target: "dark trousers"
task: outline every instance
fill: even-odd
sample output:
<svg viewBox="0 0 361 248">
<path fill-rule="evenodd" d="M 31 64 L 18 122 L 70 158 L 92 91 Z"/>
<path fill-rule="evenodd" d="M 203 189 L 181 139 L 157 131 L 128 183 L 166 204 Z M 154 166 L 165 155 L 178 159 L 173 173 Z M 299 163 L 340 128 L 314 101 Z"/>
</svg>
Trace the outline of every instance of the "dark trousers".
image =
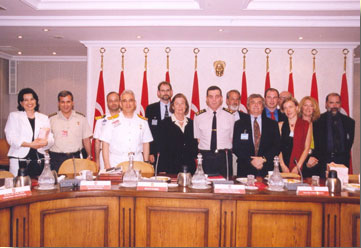
<svg viewBox="0 0 361 248">
<path fill-rule="evenodd" d="M 210 176 L 222 175 L 223 177 L 227 178 L 227 168 L 226 151 L 224 150 L 219 150 L 218 153 L 210 151 L 200 150 L 201 155 L 202 153 L 203 159 L 203 168 L 204 172 Z M 233 174 L 232 169 L 232 154 L 231 150 L 228 150 L 228 172 L 229 178 L 231 178 Z"/>
<path fill-rule="evenodd" d="M 75 157 L 73 158 L 80 158 L 80 153 L 79 151 L 74 153 L 58 153 L 49 151 L 50 158 L 51 170 L 56 170 L 54 171 L 58 172 L 61 165 L 65 160 Z"/>
</svg>

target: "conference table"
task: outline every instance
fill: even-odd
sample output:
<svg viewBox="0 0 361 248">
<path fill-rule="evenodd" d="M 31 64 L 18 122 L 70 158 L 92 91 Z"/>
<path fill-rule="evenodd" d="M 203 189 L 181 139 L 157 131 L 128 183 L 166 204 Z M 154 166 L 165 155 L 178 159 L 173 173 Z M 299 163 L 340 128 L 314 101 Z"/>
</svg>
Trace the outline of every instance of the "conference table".
<svg viewBox="0 0 361 248">
<path fill-rule="evenodd" d="M 232 246 L 243 247 L 248 246 L 275 247 L 334 246 L 338 247 L 353 246 L 360 246 L 360 193 L 344 191 L 334 196 L 300 196 L 294 191 L 274 192 L 266 190 L 246 190 L 246 194 L 226 194 L 214 193 L 213 189 L 198 190 L 185 187 L 171 187 L 167 192 L 145 191 L 138 191 L 134 188 L 123 188 L 115 184 L 108 190 L 83 190 L 68 188 L 58 188 L 47 191 L 32 190 L 32 196 L 0 201 L 0 246 L 19 246 L 106 247 L 133 247 L 180 247 L 184 246 L 199 247 L 227 247 Z"/>
</svg>

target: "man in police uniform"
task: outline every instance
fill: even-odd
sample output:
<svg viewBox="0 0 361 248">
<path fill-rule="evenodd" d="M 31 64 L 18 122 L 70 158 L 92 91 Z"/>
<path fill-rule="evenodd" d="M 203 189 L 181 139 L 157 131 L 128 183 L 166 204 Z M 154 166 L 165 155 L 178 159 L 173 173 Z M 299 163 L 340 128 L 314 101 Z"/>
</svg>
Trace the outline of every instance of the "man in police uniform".
<svg viewBox="0 0 361 248">
<path fill-rule="evenodd" d="M 97 163 L 98 169 L 104 169 L 104 162 L 102 158 L 102 156 L 100 156 L 101 147 L 101 143 L 100 139 L 103 127 L 105 126 L 107 122 L 111 120 L 112 118 L 116 118 L 119 114 L 120 110 L 120 97 L 118 93 L 113 91 L 107 94 L 107 105 L 109 112 L 108 114 L 102 116 L 96 117 L 96 121 L 93 138 L 95 139 L 95 162 Z"/>
<path fill-rule="evenodd" d="M 221 107 L 223 102 L 221 89 L 216 86 L 212 86 L 207 89 L 207 95 L 206 102 L 208 107 L 198 112 L 194 120 L 194 137 L 198 140 L 199 144 L 198 147 L 203 157 L 203 169 L 209 176 L 222 174 L 221 175 L 227 178 L 227 174 L 232 177 L 232 142 L 233 130 L 235 119 L 231 111 Z M 226 168 L 228 163 L 228 169 Z"/>
<path fill-rule="evenodd" d="M 154 141 L 150 143 L 150 154 L 149 161 L 154 164 L 157 153 L 157 145 L 158 135 L 159 137 L 157 128 L 161 120 L 171 115 L 170 110 L 170 102 L 173 94 L 172 87 L 170 83 L 165 81 L 163 81 L 158 84 L 158 88 L 157 95 L 160 100 L 161 101 L 153 103 L 148 105 L 145 111 L 145 116 L 148 120 L 148 122 Z"/>
<path fill-rule="evenodd" d="M 49 116 L 51 126 L 51 130 L 54 136 L 54 144 L 50 149 L 51 165 L 51 169 L 58 171 L 61 165 L 66 159 L 73 158 L 77 158 L 81 157 L 81 151 L 84 146 L 86 154 L 82 156 L 91 160 L 91 144 L 90 140 L 92 133 L 86 118 L 84 115 L 73 110 L 74 105 L 72 92 L 63 90 L 58 95 L 58 106 L 60 111 Z"/>
<path fill-rule="evenodd" d="M 136 103 L 133 91 L 129 90 L 125 90 L 121 96 L 121 104 L 122 112 L 119 113 L 119 116 L 108 121 L 104 128 L 100 138 L 102 142 L 102 151 L 105 169 L 114 167 L 120 163 L 129 160 L 129 153 L 132 152 L 135 154 L 134 161 L 142 161 L 149 162 L 149 142 L 154 141 L 146 118 L 139 115 L 134 114 L 136 107 Z"/>
</svg>

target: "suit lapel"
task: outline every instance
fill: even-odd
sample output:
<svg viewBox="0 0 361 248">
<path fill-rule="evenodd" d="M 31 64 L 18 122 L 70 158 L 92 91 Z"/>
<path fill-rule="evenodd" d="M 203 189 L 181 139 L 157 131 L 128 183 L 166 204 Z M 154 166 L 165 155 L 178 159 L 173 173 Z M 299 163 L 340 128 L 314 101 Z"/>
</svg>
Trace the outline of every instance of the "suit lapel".
<svg viewBox="0 0 361 248">
<path fill-rule="evenodd" d="M 247 123 L 247 130 L 250 130 L 248 131 L 249 135 L 249 139 L 251 147 L 251 154 L 255 154 L 254 144 L 253 137 L 252 125 L 251 116 L 249 115 L 250 116 L 246 119 L 248 120 Z"/>
</svg>

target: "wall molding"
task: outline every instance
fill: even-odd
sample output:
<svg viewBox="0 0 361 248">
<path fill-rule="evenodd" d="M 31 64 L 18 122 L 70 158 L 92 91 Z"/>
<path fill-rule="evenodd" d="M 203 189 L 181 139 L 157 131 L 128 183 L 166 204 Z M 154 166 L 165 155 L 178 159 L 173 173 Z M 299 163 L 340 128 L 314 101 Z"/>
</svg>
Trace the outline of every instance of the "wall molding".
<svg viewBox="0 0 361 248">
<path fill-rule="evenodd" d="M 18 26 L 33 27 L 46 25 L 48 27 L 97 27 L 101 26 L 116 27 L 143 26 L 148 27 L 152 26 L 171 27 L 181 26 L 182 27 L 187 26 L 210 27 L 214 26 L 221 27 L 360 27 L 360 16 L 0 16 L 0 26 Z"/>
<path fill-rule="evenodd" d="M 60 61 L 67 62 L 87 62 L 87 56 L 15 56 L 9 55 L 5 53 L 0 52 L 0 58 L 3 58 L 8 60 L 21 61 L 37 61 L 42 62 L 40 61 L 57 62 L 62 62 Z"/>
<path fill-rule="evenodd" d="M 2 52 L 0 52 L 0 58 L 6 59 L 9 60 L 14 56 L 12 56 L 6 53 Z"/>
<path fill-rule="evenodd" d="M 189 47 L 196 48 L 194 47 L 217 48 L 232 47 L 245 48 L 243 47 L 252 48 L 312 48 L 345 48 L 352 49 L 356 48 L 360 44 L 357 42 L 244 42 L 222 41 L 79 41 L 83 44 L 88 48 L 93 47 L 105 46 L 108 47 L 165 47 L 169 46 L 174 47 Z"/>
</svg>

